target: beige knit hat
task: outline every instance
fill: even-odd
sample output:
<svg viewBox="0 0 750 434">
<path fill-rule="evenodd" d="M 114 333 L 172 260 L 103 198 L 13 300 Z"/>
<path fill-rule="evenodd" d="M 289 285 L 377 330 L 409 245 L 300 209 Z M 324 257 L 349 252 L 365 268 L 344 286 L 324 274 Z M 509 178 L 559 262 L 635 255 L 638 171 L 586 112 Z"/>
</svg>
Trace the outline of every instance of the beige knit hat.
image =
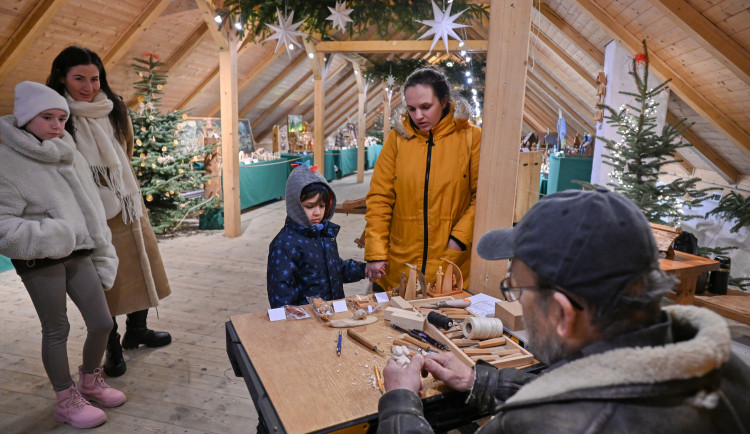
<svg viewBox="0 0 750 434">
<path fill-rule="evenodd" d="M 19 127 L 23 127 L 38 114 L 45 110 L 52 109 L 59 109 L 65 111 L 68 116 L 70 115 L 69 107 L 64 97 L 45 85 L 36 82 L 28 81 L 24 81 L 16 85 L 15 89 L 14 112 Z"/>
</svg>

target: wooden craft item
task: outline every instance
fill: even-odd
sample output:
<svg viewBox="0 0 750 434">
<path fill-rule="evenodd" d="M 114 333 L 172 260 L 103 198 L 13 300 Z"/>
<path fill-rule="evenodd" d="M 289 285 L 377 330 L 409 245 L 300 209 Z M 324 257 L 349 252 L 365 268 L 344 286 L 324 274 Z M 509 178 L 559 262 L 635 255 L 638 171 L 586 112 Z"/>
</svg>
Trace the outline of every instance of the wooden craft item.
<svg viewBox="0 0 750 434">
<path fill-rule="evenodd" d="M 459 338 L 463 338 L 463 331 L 459 329 L 460 330 L 451 330 L 444 333 L 444 335 L 450 339 Z"/>
<path fill-rule="evenodd" d="M 495 353 L 497 352 L 492 349 L 482 348 L 464 348 L 463 351 L 466 354 L 470 356 L 475 355 L 482 355 L 497 354 Z"/>
<path fill-rule="evenodd" d="M 660 253 L 664 253 L 666 255 L 666 259 L 674 259 L 675 255 L 673 247 L 675 239 L 682 234 L 682 230 L 679 228 L 663 225 L 652 223 L 650 223 L 653 235 L 656 241 L 657 247 Z"/>
<path fill-rule="evenodd" d="M 499 337 L 497 338 L 489 339 L 481 341 L 478 343 L 478 348 L 488 348 L 505 345 L 506 343 L 506 338 L 504 337 Z"/>
<path fill-rule="evenodd" d="M 416 298 L 417 282 L 417 276 L 416 269 L 410 267 L 408 278 L 404 295 L 403 294 L 404 299 L 408 300 L 412 300 Z"/>
<path fill-rule="evenodd" d="M 432 288 L 432 291 L 424 291 L 428 297 L 437 297 L 450 296 L 460 294 L 463 292 L 463 277 L 460 268 L 454 263 L 444 258 L 439 258 L 446 263 L 446 267 L 439 266 L 438 271 L 436 274 L 435 284 Z M 438 286 L 438 280 L 442 281 Z"/>
<path fill-rule="evenodd" d="M 400 340 L 408 342 L 409 344 L 425 350 L 429 349 L 430 345 L 417 339 L 405 334 L 401 334 L 399 338 Z"/>
<path fill-rule="evenodd" d="M 355 327 L 371 324 L 377 321 L 376 317 L 371 315 L 363 319 L 357 320 L 352 318 L 338 319 L 334 319 L 327 322 L 330 327 L 338 328 Z"/>
<path fill-rule="evenodd" d="M 420 314 L 416 312 L 406 311 L 398 311 L 391 314 L 390 320 L 391 324 L 394 324 L 402 328 L 409 330 L 416 329 L 421 331 L 424 330 L 425 317 Z"/>
<path fill-rule="evenodd" d="M 480 342 L 479 340 L 465 339 L 452 339 L 453 343 L 460 348 L 473 346 L 479 344 Z"/>
<path fill-rule="evenodd" d="M 405 310 L 413 310 L 413 306 L 402 297 L 398 296 L 395 296 L 390 299 L 390 305 L 397 308 Z"/>
<path fill-rule="evenodd" d="M 452 314 L 463 315 L 469 314 L 469 313 L 466 309 L 456 308 L 441 308 L 440 310 L 442 314 L 448 315 Z"/>
<path fill-rule="evenodd" d="M 506 350 L 496 351 L 492 353 L 498 357 L 502 357 L 521 353 L 521 349 L 508 349 Z"/>
<path fill-rule="evenodd" d="M 505 327 L 511 330 L 516 331 L 525 329 L 525 325 L 523 321 L 523 317 L 522 306 L 518 300 L 510 302 L 506 301 L 495 302 L 495 317 L 500 319 Z"/>
</svg>

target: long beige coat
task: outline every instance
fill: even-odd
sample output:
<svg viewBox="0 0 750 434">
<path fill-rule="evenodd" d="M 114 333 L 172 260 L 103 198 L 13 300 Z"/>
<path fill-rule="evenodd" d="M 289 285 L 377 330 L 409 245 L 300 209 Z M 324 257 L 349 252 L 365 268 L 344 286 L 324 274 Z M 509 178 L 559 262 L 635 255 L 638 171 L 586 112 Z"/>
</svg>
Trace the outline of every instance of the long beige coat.
<svg viewBox="0 0 750 434">
<path fill-rule="evenodd" d="M 157 301 L 169 295 L 171 291 L 157 243 L 156 237 L 150 224 L 145 206 L 142 201 L 143 215 L 139 221 L 131 224 L 124 224 L 121 213 L 106 221 L 112 233 L 112 241 L 119 259 L 119 265 L 116 278 L 112 289 L 105 293 L 111 315 L 115 316 L 142 310 L 159 305 Z M 132 158 L 133 148 L 132 126 L 127 130 L 130 134 L 122 144 L 128 159 Z M 136 176 L 131 167 L 132 176 Z"/>
</svg>

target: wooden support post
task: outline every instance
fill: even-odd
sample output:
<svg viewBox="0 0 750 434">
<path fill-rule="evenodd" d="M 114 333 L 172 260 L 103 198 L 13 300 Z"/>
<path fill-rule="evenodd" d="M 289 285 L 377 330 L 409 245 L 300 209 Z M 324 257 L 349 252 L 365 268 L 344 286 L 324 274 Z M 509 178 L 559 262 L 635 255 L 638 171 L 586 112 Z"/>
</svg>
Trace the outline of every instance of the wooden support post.
<svg viewBox="0 0 750 434">
<path fill-rule="evenodd" d="M 314 103 L 313 126 L 313 149 L 314 165 L 318 166 L 318 173 L 325 173 L 325 154 L 324 131 L 324 99 L 325 95 L 324 82 L 325 77 L 322 59 L 322 56 L 317 54 L 312 41 L 304 41 L 306 51 L 310 62 L 314 80 Z"/>
<path fill-rule="evenodd" d="M 512 226 L 519 150 L 518 142 L 521 132 L 526 72 L 526 64 L 517 60 L 527 58 L 528 50 L 531 9 L 531 2 L 519 2 L 515 0 L 492 0 L 490 8 L 490 25 L 488 43 L 485 100 L 484 104 L 482 140 L 471 265 L 469 289 L 474 293 L 482 292 L 500 298 L 499 283 L 506 273 L 506 262 L 487 261 L 480 258 L 476 251 L 476 245 L 481 236 L 491 230 Z"/>
<path fill-rule="evenodd" d="M 359 63 L 353 62 L 352 63 L 354 69 L 356 84 L 357 82 L 358 102 L 358 114 L 357 137 L 357 145 L 358 149 L 357 156 L 357 183 L 363 183 L 364 179 L 366 126 L 365 110 L 366 96 L 366 87 L 364 78 Z"/>
<path fill-rule="evenodd" d="M 385 87 L 384 91 L 383 114 L 383 143 L 384 145 L 391 127 L 391 105 L 390 107 L 391 101 L 389 97 L 388 98 L 388 93 L 393 90 Z"/>
<path fill-rule="evenodd" d="M 240 210 L 239 159 L 238 110 L 237 74 L 238 36 L 232 32 L 227 35 L 227 50 L 219 51 L 220 79 L 220 86 L 222 138 L 222 159 L 225 237 L 234 237 L 241 236 Z"/>
</svg>

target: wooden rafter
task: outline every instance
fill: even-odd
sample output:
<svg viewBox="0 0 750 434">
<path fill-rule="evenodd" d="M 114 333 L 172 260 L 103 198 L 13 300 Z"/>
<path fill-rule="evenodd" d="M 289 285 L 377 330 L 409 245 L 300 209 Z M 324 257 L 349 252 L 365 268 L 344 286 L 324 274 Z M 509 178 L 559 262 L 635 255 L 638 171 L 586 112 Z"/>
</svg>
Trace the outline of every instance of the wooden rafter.
<svg viewBox="0 0 750 434">
<path fill-rule="evenodd" d="M 673 158 L 675 158 L 680 166 L 686 171 L 689 176 L 692 176 L 695 172 L 695 167 L 685 158 L 683 154 L 678 151 L 676 151 L 671 154 Z"/>
<path fill-rule="evenodd" d="M 357 107 L 358 103 L 357 99 L 354 99 L 352 103 L 348 105 L 344 111 L 334 119 L 329 127 L 330 128 L 335 131 L 336 129 L 345 118 L 350 118 L 356 114 L 358 109 Z M 382 83 L 378 83 L 372 90 L 373 93 L 379 93 L 382 89 Z M 373 102 L 374 96 L 371 94 L 366 102 L 366 108 L 370 106 Z M 326 131 L 327 135 L 331 132 Z"/>
<path fill-rule="evenodd" d="M 315 47 L 318 53 L 330 52 L 345 53 L 390 53 L 397 52 L 401 53 L 418 52 L 422 52 L 426 53 L 430 51 L 431 41 L 425 40 L 420 41 L 414 40 L 369 40 L 365 41 L 326 41 L 317 43 Z M 468 40 L 464 41 L 465 46 L 459 47 L 459 41 L 453 40 L 449 40 L 449 51 L 456 51 L 465 50 L 471 52 L 487 52 L 487 40 Z M 445 46 L 442 42 L 435 45 L 432 52 L 441 52 L 445 51 Z"/>
<path fill-rule="evenodd" d="M 42 33 L 56 16 L 59 11 L 68 3 L 68 0 L 42 0 L 37 3 L 25 17 L 18 27 L 8 39 L 4 46 L 0 50 L 0 81 L 3 81 L 16 65 L 18 65 L 24 57 L 28 55 L 28 50 L 32 43 L 41 38 Z"/>
<path fill-rule="evenodd" d="M 532 47 L 532 52 L 534 53 L 533 60 L 529 59 L 530 68 L 536 69 L 541 66 L 555 82 L 564 87 L 574 96 L 579 95 L 581 97 L 576 97 L 580 102 L 585 102 L 585 96 L 588 95 L 594 96 L 595 87 L 588 82 L 584 84 L 577 80 L 571 80 L 567 78 L 570 75 L 568 71 L 562 68 L 559 63 L 545 54 L 542 50 Z"/>
<path fill-rule="evenodd" d="M 540 93 L 546 95 L 551 98 L 560 106 L 567 116 L 574 117 L 580 125 L 592 133 L 594 129 L 593 121 L 594 115 L 593 110 L 589 109 L 583 109 L 583 107 L 574 107 L 569 104 L 573 102 L 568 100 L 565 96 L 548 87 L 544 82 L 535 75 L 533 71 L 527 70 L 527 85 L 535 86 Z"/>
<path fill-rule="evenodd" d="M 539 90 L 532 82 L 527 81 L 526 96 L 534 98 L 537 104 L 548 114 L 553 117 L 554 124 L 556 127 L 558 120 L 558 112 L 562 109 L 552 97 L 541 92 Z M 564 114 L 563 115 L 566 121 L 567 131 L 567 135 L 572 137 L 577 133 L 583 134 L 586 130 L 581 125 L 577 119 L 573 117 L 569 117 Z"/>
<path fill-rule="evenodd" d="M 312 75 L 312 71 L 308 71 L 291 86 L 290 86 L 286 92 L 277 99 L 258 117 L 253 120 L 252 124 L 252 128 L 258 127 L 265 119 L 267 117 L 281 106 L 285 101 L 290 96 L 295 92 L 298 91 L 300 86 L 306 82 L 309 82 Z"/>
<path fill-rule="evenodd" d="M 750 134 L 740 127 L 723 112 L 699 93 L 674 70 L 655 53 L 651 52 L 649 56 L 649 67 L 661 80 L 671 79 L 669 87 L 696 112 L 714 126 L 743 152 L 750 157 Z M 592 0 L 571 0 L 587 16 L 599 24 L 601 28 L 622 45 L 635 53 L 640 52 L 642 48 L 641 40 L 624 28 L 625 26 L 612 17 L 600 6 Z"/>
<path fill-rule="evenodd" d="M 650 0 L 651 4 L 663 14 L 669 18 L 675 25 L 692 38 L 704 49 L 747 84 L 750 85 L 750 53 L 741 46 L 686 1 L 682 0 Z"/>
<path fill-rule="evenodd" d="M 173 52 L 165 62 L 164 69 L 168 71 L 172 69 L 186 58 L 201 43 L 203 39 L 208 33 L 208 27 L 205 22 L 201 22 L 179 45 L 177 49 Z"/>
<path fill-rule="evenodd" d="M 240 110 L 239 115 L 241 118 L 246 116 L 246 114 L 262 100 L 265 95 L 277 86 L 286 78 L 288 74 L 295 70 L 307 57 L 301 53 L 285 67 L 282 73 L 278 75 L 268 84 L 264 88 L 261 92 L 260 92 Z M 275 106 L 275 102 L 268 106 Z"/>
<path fill-rule="evenodd" d="M 604 52 L 592 44 L 573 27 L 555 13 L 546 3 L 542 2 L 540 13 L 548 20 L 560 31 L 564 34 L 581 49 L 581 51 L 585 53 L 599 65 L 604 65 Z"/>
<path fill-rule="evenodd" d="M 269 65 L 275 61 L 284 51 L 277 51 L 277 52 L 268 56 L 248 74 L 241 79 L 238 84 L 239 94 L 242 94 L 245 88 L 259 77 Z M 218 104 L 207 111 L 209 116 L 215 116 L 220 110 L 220 104 Z"/>
<path fill-rule="evenodd" d="M 527 68 L 528 74 L 532 75 L 547 87 L 550 91 L 566 101 L 571 107 L 582 116 L 589 118 L 593 121 L 594 115 L 594 111 L 597 101 L 593 99 L 589 101 L 582 99 L 585 95 L 579 92 L 575 92 L 568 87 L 566 82 L 559 77 L 554 77 L 554 72 L 548 72 L 546 63 L 540 62 L 535 62 L 534 67 Z M 528 64 L 532 64 L 531 59 Z"/>
<path fill-rule="evenodd" d="M 717 173 L 731 184 L 737 184 L 741 180 L 742 175 L 738 170 L 733 167 L 731 163 L 718 153 L 709 145 L 696 134 L 688 128 L 682 132 L 682 137 L 686 140 L 713 165 Z M 666 118 L 666 122 L 673 125 L 677 124 L 681 119 L 668 110 Z"/>
<path fill-rule="evenodd" d="M 582 134 L 586 132 L 593 132 L 594 130 L 593 126 L 580 118 L 580 116 L 570 110 L 564 102 L 558 97 L 545 91 L 533 78 L 529 77 L 527 81 L 527 90 L 537 96 L 540 100 L 544 101 L 547 106 L 552 109 L 556 108 L 561 111 L 567 125 L 573 127 L 576 131 Z"/>
<path fill-rule="evenodd" d="M 171 2 L 170 0 L 151 0 L 144 8 L 139 16 L 134 20 L 132 25 L 121 35 L 106 54 L 102 57 L 102 61 L 106 69 L 111 69 L 114 64 L 124 56 L 133 45 L 142 35 L 145 29 L 149 27 L 162 13 L 168 7 Z"/>
<path fill-rule="evenodd" d="M 213 0 L 194 0 L 199 9 L 207 26 L 209 33 L 219 49 L 219 51 L 223 51 L 227 49 L 227 38 L 218 28 L 218 24 L 214 21 L 217 14 L 216 10 L 217 10 Z"/>
<path fill-rule="evenodd" d="M 563 50 L 559 47 L 550 39 L 542 31 L 532 24 L 532 34 L 556 55 L 582 78 L 592 86 L 596 86 L 596 82 L 592 75 L 598 71 L 591 72 L 582 67 Z"/>
</svg>

